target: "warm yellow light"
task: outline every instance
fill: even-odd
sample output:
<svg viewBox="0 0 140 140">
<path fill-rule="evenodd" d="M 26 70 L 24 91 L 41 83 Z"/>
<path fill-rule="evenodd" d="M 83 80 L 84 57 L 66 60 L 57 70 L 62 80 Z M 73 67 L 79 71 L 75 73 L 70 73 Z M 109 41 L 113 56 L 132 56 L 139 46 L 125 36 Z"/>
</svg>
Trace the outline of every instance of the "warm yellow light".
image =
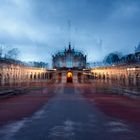
<svg viewBox="0 0 140 140">
<path fill-rule="evenodd" d="M 67 75 L 68 78 L 72 77 L 72 73 L 70 72 L 68 72 Z"/>
</svg>

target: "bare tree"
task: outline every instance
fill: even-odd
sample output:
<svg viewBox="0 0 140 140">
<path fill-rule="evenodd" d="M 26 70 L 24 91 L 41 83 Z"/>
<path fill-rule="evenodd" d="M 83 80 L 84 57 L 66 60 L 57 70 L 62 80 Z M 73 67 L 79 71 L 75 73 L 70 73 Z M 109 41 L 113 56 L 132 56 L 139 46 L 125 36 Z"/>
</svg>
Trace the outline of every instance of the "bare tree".
<svg viewBox="0 0 140 140">
<path fill-rule="evenodd" d="M 109 64 L 111 64 L 118 63 L 122 55 L 120 52 L 112 52 L 114 53 L 110 53 L 104 58 L 103 62 Z"/>
<path fill-rule="evenodd" d="M 2 46 L 1 44 L 0 49 L 0 58 L 2 58 L 2 52 L 3 54 Z"/>
<path fill-rule="evenodd" d="M 6 55 L 6 58 L 13 59 L 17 60 L 15 59 L 17 59 L 20 52 L 19 51 L 17 48 L 12 48 L 14 49 L 9 50 Z"/>
</svg>

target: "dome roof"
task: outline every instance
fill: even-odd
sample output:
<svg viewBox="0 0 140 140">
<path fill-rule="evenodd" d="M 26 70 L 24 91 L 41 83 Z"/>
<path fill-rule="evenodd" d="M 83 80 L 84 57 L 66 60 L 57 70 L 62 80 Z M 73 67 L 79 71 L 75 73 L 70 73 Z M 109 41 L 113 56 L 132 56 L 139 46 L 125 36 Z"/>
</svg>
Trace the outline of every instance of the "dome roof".
<svg viewBox="0 0 140 140">
<path fill-rule="evenodd" d="M 72 54 L 76 56 L 84 56 L 84 55 L 81 51 L 75 50 L 73 47 L 72 49 L 70 42 L 68 48 L 62 51 L 58 51 L 54 56 L 64 56 L 68 54 Z"/>
</svg>

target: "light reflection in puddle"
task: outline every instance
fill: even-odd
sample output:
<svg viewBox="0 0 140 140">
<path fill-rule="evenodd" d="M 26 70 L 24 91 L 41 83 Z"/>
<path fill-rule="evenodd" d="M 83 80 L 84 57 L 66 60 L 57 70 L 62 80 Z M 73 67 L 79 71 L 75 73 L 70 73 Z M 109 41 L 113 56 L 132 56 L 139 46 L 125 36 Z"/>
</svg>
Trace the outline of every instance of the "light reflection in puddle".
<svg viewBox="0 0 140 140">
<path fill-rule="evenodd" d="M 121 126 L 126 127 L 128 126 L 124 123 L 120 121 L 121 122 L 117 121 L 112 121 L 110 122 L 109 122 L 105 125 L 112 126 Z"/>
<path fill-rule="evenodd" d="M 35 120 L 33 119 L 40 119 L 47 116 L 43 115 L 47 112 L 45 112 L 45 107 L 44 105 L 43 109 L 40 110 L 34 113 L 32 117 L 28 118 L 23 118 L 23 119 L 18 121 L 12 122 L 10 124 L 3 126 L 0 130 L 0 136 L 2 140 L 11 140 L 14 135 L 19 132 L 21 128 L 22 130 L 22 128 L 27 126 L 27 124 L 31 123 Z"/>
<path fill-rule="evenodd" d="M 112 121 L 110 122 L 109 122 L 105 125 L 108 127 L 108 131 L 112 133 L 113 132 L 118 133 L 122 132 L 123 134 L 125 132 L 130 133 L 134 132 L 129 128 L 130 127 L 123 122 L 119 121 Z"/>
<path fill-rule="evenodd" d="M 95 129 L 96 125 L 95 124 L 87 123 L 78 122 L 74 122 L 70 120 L 67 120 L 62 123 L 63 125 L 58 126 L 54 126 L 51 130 L 50 128 L 49 138 L 53 138 L 62 137 L 66 139 L 69 138 L 70 140 L 76 138 L 74 137 L 78 134 L 76 133 L 81 133 L 81 134 L 86 132 L 95 133 L 98 131 Z"/>
</svg>

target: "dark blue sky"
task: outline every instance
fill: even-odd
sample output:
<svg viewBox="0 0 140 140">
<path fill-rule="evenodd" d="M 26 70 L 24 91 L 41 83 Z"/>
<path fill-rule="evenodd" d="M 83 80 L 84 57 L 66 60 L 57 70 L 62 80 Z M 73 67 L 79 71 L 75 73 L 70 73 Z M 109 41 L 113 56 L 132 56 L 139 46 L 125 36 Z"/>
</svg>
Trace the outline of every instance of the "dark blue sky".
<svg viewBox="0 0 140 140">
<path fill-rule="evenodd" d="M 88 56 L 88 61 L 95 61 L 102 60 L 104 56 L 110 52 L 115 51 L 120 51 L 125 54 L 134 52 L 134 48 L 140 40 L 140 0 L 0 0 L 0 42 L 5 44 L 5 49 L 8 49 L 12 47 L 17 47 L 20 51 L 20 59 L 28 61 L 31 60 L 40 60 L 44 61 L 51 62 L 51 55 L 58 50 L 64 49 L 67 46 L 70 39 L 70 33 L 71 35 L 71 42 L 74 47 L 79 50 L 83 50 Z M 71 22 L 71 34 L 69 25 Z"/>
</svg>

